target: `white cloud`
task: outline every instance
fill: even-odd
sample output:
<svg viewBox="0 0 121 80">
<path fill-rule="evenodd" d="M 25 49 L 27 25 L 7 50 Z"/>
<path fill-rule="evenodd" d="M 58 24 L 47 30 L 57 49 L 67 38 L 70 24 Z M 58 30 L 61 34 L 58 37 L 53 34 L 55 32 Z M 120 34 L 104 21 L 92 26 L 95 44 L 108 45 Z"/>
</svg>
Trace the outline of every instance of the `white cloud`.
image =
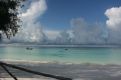
<svg viewBox="0 0 121 80">
<path fill-rule="evenodd" d="M 55 43 L 60 44 L 70 44 L 71 42 L 71 35 L 70 37 L 71 33 L 70 35 L 71 32 L 69 31 L 61 31 L 57 37 L 56 36 Z"/>
<path fill-rule="evenodd" d="M 103 28 L 106 28 L 99 24 L 94 23 L 96 24 L 90 24 L 85 21 L 81 18 L 76 18 L 78 19 L 73 19 L 71 22 L 73 34 L 74 35 L 73 42 L 73 43 L 80 44 L 97 44 L 95 43 L 99 44 L 103 44 L 105 41 L 104 35 L 106 35 Z"/>
<path fill-rule="evenodd" d="M 44 0 L 35 0 L 30 4 L 30 8 L 25 11 L 25 12 L 20 15 L 21 17 L 24 21 L 31 22 L 35 21 L 35 19 L 36 19 L 40 16 L 45 12 L 47 8 L 46 1 Z"/>
<path fill-rule="evenodd" d="M 108 30 L 109 35 L 108 38 L 108 43 L 115 44 L 121 44 L 120 42 L 121 40 L 121 36 L 120 38 L 121 34 L 121 7 L 112 7 L 114 8 L 107 9 L 105 13 L 105 14 L 108 18 L 108 20 L 106 22 Z"/>
<path fill-rule="evenodd" d="M 105 13 L 105 14 L 108 18 L 108 20 L 106 22 L 107 26 L 111 28 L 114 28 L 115 30 L 115 27 L 121 27 L 121 7 L 112 7 L 114 8 L 107 9 Z"/>
<path fill-rule="evenodd" d="M 16 41 L 20 41 L 24 42 L 22 41 L 27 42 L 40 42 L 44 40 L 45 36 L 44 31 L 43 33 L 42 27 L 39 21 L 36 20 L 41 17 L 45 12 L 47 9 L 46 1 L 44 0 L 34 0 L 29 4 L 31 5 L 26 5 L 30 7 L 26 9 L 28 10 L 24 10 L 19 16 L 21 18 L 22 22 L 22 26 L 21 31 L 20 29 L 18 33 L 14 38 L 10 39 Z"/>
<path fill-rule="evenodd" d="M 45 30 L 44 32 L 48 39 L 51 40 L 55 40 L 58 35 L 59 37 L 59 32 L 61 31 L 55 30 Z"/>
</svg>

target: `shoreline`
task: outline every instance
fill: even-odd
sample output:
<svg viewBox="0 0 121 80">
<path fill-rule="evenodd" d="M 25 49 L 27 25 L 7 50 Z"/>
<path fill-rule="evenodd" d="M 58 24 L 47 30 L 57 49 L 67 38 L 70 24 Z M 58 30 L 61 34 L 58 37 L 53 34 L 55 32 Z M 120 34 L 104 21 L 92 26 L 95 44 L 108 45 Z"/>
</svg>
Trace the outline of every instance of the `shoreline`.
<svg viewBox="0 0 121 80">
<path fill-rule="evenodd" d="M 48 48 L 121 48 L 121 45 L 113 44 L 106 44 L 108 45 L 102 44 L 78 44 L 80 45 L 76 44 L 67 45 L 66 43 L 66 45 L 60 44 L 56 45 L 58 44 L 52 45 L 54 44 L 22 44 L 14 43 L 12 44 L 0 44 L 0 47 L 35 47 Z"/>
<path fill-rule="evenodd" d="M 5 59 L 0 59 L 1 62 L 11 63 L 15 64 L 20 63 L 33 64 L 53 64 L 66 65 L 115 65 L 120 66 L 121 64 L 119 63 L 120 64 L 114 63 L 95 63 L 87 62 L 77 63 L 71 62 L 73 63 L 69 62 L 62 62 L 52 61 L 54 62 L 50 61 L 33 61 L 23 60 L 19 60 Z"/>
</svg>

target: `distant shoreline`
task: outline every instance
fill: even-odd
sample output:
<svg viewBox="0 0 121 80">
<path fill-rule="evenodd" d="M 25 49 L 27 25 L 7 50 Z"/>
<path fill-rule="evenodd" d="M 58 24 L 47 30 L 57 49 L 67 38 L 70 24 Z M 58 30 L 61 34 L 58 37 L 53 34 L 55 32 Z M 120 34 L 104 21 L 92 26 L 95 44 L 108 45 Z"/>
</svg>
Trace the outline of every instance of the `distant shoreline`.
<svg viewBox="0 0 121 80">
<path fill-rule="evenodd" d="M 23 46 L 27 47 L 31 46 L 29 47 L 45 47 L 50 48 L 54 47 L 61 48 L 121 48 L 121 45 L 105 45 L 101 44 L 97 45 L 99 44 L 94 45 L 94 44 L 89 45 L 87 44 L 73 45 L 49 45 L 35 44 L 21 44 L 16 43 L 12 44 L 0 44 L 0 47 L 17 47 L 18 46 L 19 47 Z"/>
</svg>

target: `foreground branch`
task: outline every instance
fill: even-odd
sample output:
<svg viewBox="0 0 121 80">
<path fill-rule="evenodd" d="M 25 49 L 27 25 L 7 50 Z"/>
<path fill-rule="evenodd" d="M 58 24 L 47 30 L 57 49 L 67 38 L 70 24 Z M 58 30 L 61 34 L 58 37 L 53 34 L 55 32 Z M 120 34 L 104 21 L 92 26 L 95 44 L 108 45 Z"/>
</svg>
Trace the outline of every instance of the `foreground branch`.
<svg viewBox="0 0 121 80">
<path fill-rule="evenodd" d="M 53 78 L 60 80 L 73 80 L 71 78 L 67 78 L 60 76 L 53 75 L 39 72 L 35 71 L 34 71 L 20 67 L 13 65 L 2 62 L 0 62 L 0 65 L 3 65 L 13 68 L 27 72 L 32 73 L 34 74 L 43 76 Z"/>
<path fill-rule="evenodd" d="M 11 77 L 15 80 L 17 80 L 17 78 L 10 72 L 9 71 L 4 65 L 1 65 L 1 66 Z"/>
</svg>

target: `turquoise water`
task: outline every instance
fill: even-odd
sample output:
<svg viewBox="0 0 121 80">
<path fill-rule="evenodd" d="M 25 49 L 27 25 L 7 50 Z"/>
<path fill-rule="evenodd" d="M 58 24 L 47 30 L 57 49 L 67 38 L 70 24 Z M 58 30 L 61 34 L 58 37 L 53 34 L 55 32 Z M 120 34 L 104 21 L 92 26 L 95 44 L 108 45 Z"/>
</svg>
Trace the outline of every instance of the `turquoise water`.
<svg viewBox="0 0 121 80">
<path fill-rule="evenodd" d="M 121 64 L 121 48 L 67 48 L 67 50 L 64 48 L 47 48 L 33 47 L 33 49 L 31 50 L 27 50 L 26 47 L 0 47 L 0 58 L 1 60 L 5 59 L 10 60 L 17 60 L 34 61 L 40 61 L 55 62 L 59 62 L 76 63 L 91 63 L 106 64 L 104 63 L 109 64 Z"/>
</svg>

